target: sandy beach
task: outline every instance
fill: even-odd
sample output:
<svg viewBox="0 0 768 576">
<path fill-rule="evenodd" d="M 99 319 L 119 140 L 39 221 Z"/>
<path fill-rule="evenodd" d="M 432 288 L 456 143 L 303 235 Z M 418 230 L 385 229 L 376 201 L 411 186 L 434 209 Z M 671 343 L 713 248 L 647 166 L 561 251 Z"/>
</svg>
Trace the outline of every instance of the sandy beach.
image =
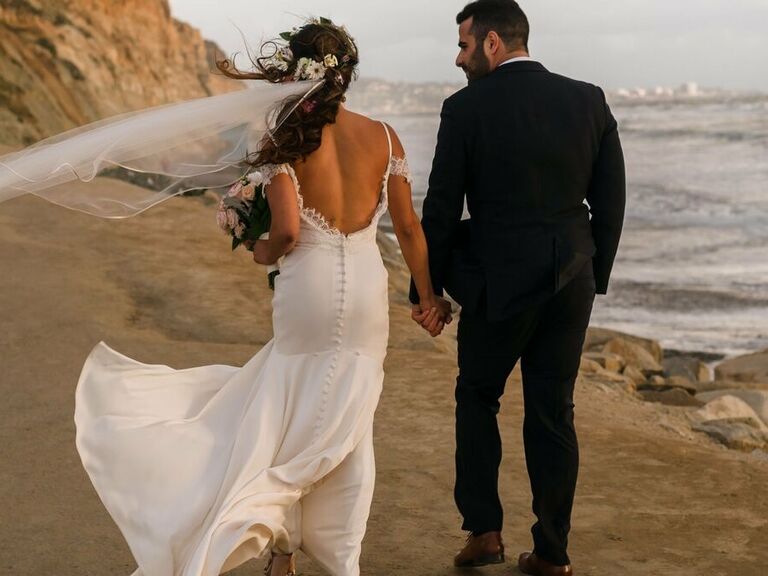
<svg viewBox="0 0 768 576">
<path fill-rule="evenodd" d="M 254 265 L 245 251 L 230 252 L 228 239 L 216 228 L 213 196 L 171 199 L 164 205 L 127 221 L 107 221 L 59 208 L 33 197 L 21 197 L 0 205 L 0 396 L 0 574 L 19 576 L 129 575 L 135 569 L 131 554 L 91 486 L 75 451 L 73 415 L 75 386 L 83 360 L 99 340 L 138 360 L 181 368 L 212 363 L 241 365 L 271 338 L 271 298 L 263 268 Z M 721 446 L 703 434 L 689 434 L 682 408 L 649 403 L 586 374 L 577 382 L 576 417 L 581 449 L 581 464 L 569 549 L 577 575 L 763 576 L 768 560 L 768 462 Z M 384 246 L 390 272 L 391 336 L 384 391 L 376 419 L 377 487 L 362 560 L 362 574 L 417 576 L 454 574 L 450 559 L 464 539 L 453 501 L 453 385 L 456 372 L 453 331 L 434 341 L 410 322 L 405 291 L 408 278 L 395 251 Z M 530 548 L 530 493 L 522 448 L 522 404 L 519 375 L 512 374 L 501 412 L 504 455 L 501 480 L 508 564 L 464 574 L 517 574 L 516 553 Z M 323 573 L 305 557 L 298 558 L 301 575 L 319 576 Z M 231 574 L 260 574 L 261 563 L 251 561 Z M 104 186 L 130 186 L 122 182 L 104 181 Z"/>
</svg>

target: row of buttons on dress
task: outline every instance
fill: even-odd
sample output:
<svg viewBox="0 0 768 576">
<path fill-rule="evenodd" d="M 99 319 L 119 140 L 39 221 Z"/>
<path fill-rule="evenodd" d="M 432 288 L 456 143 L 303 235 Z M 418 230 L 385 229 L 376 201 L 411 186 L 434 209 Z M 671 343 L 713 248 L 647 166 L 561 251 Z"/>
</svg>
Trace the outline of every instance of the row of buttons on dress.
<svg viewBox="0 0 768 576">
<path fill-rule="evenodd" d="M 346 247 L 347 242 L 345 237 L 340 248 L 339 270 L 337 271 L 339 275 L 339 309 L 338 309 L 334 342 L 336 345 L 335 353 L 328 373 L 326 376 L 324 383 L 318 417 L 315 427 L 314 435 L 315 440 L 320 433 L 327 408 L 329 390 L 337 368 L 342 345 L 344 318 L 346 299 L 347 272 L 346 259 L 347 258 Z"/>
</svg>

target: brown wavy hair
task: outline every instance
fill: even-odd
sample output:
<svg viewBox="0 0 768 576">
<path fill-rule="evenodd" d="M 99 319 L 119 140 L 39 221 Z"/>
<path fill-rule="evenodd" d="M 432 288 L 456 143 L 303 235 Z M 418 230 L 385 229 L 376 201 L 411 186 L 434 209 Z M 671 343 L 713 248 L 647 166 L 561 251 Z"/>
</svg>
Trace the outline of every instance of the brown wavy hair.
<svg viewBox="0 0 768 576">
<path fill-rule="evenodd" d="M 217 61 L 216 66 L 225 76 L 236 79 L 254 79 L 277 83 L 293 81 L 300 58 L 307 58 L 322 63 L 327 55 L 334 55 L 338 63 L 335 67 L 327 67 L 324 84 L 305 101 L 301 102 L 301 96 L 288 97 L 279 105 L 278 120 L 279 127 L 263 142 L 259 150 L 247 155 L 246 163 L 257 168 L 265 164 L 291 163 L 304 159 L 321 146 L 323 126 L 335 123 L 340 104 L 345 101 L 346 91 L 357 74 L 358 52 L 355 41 L 344 28 L 336 25 L 326 18 L 310 21 L 292 32 L 282 34 L 280 40 L 272 40 L 262 44 L 259 57 L 251 60 L 255 68 L 254 72 L 245 72 L 238 70 L 234 63 L 234 57 Z M 291 52 L 286 62 L 278 63 L 273 56 L 287 46 Z"/>
</svg>

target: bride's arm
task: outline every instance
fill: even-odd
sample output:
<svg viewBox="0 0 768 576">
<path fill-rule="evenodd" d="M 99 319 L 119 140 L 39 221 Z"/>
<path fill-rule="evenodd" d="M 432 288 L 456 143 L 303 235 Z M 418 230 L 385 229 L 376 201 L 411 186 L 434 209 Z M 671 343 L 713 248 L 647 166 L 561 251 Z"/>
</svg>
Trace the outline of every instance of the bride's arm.
<svg viewBox="0 0 768 576">
<path fill-rule="evenodd" d="M 433 328 L 430 332 L 442 330 L 442 322 L 450 322 L 450 305 L 444 300 L 435 295 L 430 275 L 428 251 L 425 237 L 418 214 L 415 212 L 412 201 L 412 191 L 410 181 L 403 175 L 391 174 L 388 183 L 388 194 L 389 210 L 396 236 L 406 263 L 413 278 L 420 300 L 419 307 L 423 313 L 436 308 L 435 322 L 427 322 L 427 328 Z M 402 144 L 393 129 L 389 127 L 393 146 L 393 157 L 404 159 L 405 153 Z"/>
<path fill-rule="evenodd" d="M 272 178 L 269 184 L 265 185 L 265 191 L 271 214 L 271 223 L 268 240 L 260 240 L 255 243 L 253 251 L 254 260 L 259 264 L 270 265 L 275 263 L 279 258 L 292 250 L 298 238 L 300 223 L 296 189 L 289 175 L 284 173 L 279 173 Z"/>
</svg>

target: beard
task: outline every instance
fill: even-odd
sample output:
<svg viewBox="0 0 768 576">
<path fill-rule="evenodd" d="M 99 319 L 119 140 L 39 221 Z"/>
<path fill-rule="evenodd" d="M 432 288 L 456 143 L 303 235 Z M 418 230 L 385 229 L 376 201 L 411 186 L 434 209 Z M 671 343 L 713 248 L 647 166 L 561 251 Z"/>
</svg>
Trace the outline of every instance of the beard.
<svg viewBox="0 0 768 576">
<path fill-rule="evenodd" d="M 466 65 L 462 67 L 467 77 L 470 82 L 478 79 L 490 73 L 491 71 L 491 66 L 489 61 L 484 54 L 482 43 L 478 43 L 472 55 Z"/>
</svg>

